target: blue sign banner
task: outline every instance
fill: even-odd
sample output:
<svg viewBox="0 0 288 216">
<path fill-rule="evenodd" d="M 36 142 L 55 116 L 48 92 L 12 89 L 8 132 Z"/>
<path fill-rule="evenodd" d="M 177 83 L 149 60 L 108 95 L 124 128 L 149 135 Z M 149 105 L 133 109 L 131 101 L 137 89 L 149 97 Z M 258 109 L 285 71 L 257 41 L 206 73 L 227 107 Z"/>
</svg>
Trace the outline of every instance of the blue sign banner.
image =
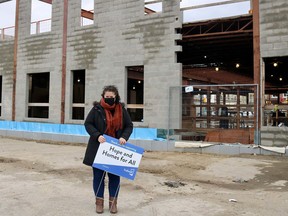
<svg viewBox="0 0 288 216">
<path fill-rule="evenodd" d="M 143 148 L 133 145 L 127 142 L 125 145 L 121 145 L 118 139 L 111 137 L 107 135 L 104 135 L 106 142 L 100 144 L 92 166 L 99 169 L 103 170 L 116 175 L 124 177 L 131 180 L 134 180 L 141 160 L 144 152 Z"/>
</svg>

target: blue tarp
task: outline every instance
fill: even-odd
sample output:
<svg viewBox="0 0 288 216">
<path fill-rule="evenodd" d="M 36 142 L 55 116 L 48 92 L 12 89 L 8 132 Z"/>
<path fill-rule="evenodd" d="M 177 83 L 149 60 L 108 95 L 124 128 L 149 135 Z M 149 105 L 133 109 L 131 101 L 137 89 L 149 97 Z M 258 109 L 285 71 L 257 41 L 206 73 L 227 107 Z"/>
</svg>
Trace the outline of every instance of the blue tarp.
<svg viewBox="0 0 288 216">
<path fill-rule="evenodd" d="M 66 134 L 77 135 L 88 136 L 88 135 L 83 125 L 71 124 L 56 124 L 50 123 L 28 122 L 6 121 L 0 121 L 0 129 L 5 130 L 14 130 L 19 131 L 38 132 L 47 133 Z M 157 129 L 155 128 L 134 128 L 130 138 L 131 139 L 156 140 L 160 140 L 157 137 Z"/>
</svg>

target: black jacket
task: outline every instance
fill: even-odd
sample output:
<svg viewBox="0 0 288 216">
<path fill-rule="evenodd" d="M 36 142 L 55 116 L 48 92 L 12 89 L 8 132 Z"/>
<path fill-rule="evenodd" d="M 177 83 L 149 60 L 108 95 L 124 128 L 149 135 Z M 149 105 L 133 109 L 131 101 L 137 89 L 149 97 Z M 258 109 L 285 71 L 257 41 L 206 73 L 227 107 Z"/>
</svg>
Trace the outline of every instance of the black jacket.
<svg viewBox="0 0 288 216">
<path fill-rule="evenodd" d="M 101 135 L 103 135 L 106 129 L 106 120 L 104 108 L 97 102 L 94 102 L 94 106 L 90 111 L 86 118 L 84 125 L 86 130 L 90 136 L 86 150 L 84 158 L 83 163 L 87 165 L 92 166 L 95 157 L 99 146 L 98 137 Z M 118 138 L 122 137 L 127 141 L 129 138 L 133 130 L 133 124 L 127 111 L 124 106 L 124 104 L 122 104 L 122 113 L 123 125 L 121 130 L 116 131 L 116 138 Z"/>
</svg>

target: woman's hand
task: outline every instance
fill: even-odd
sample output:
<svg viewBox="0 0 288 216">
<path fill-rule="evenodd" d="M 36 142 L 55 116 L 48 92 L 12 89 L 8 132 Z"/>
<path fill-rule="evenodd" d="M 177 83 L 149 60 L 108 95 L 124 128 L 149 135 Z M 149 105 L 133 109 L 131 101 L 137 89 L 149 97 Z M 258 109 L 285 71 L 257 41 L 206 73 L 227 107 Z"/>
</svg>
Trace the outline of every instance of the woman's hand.
<svg viewBox="0 0 288 216">
<path fill-rule="evenodd" d="M 121 137 L 120 139 L 119 137 L 119 143 L 122 145 L 126 144 L 126 140 L 125 139 Z"/>
<path fill-rule="evenodd" d="M 100 135 L 98 138 L 99 143 L 104 143 L 106 140 L 104 136 Z"/>
</svg>

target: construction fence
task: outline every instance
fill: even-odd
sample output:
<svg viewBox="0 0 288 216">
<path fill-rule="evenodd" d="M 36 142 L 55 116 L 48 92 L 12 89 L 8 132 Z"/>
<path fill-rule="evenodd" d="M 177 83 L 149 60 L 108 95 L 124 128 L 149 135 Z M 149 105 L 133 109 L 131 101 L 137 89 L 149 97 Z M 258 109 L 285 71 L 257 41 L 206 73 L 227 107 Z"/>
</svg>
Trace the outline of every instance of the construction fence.
<svg viewBox="0 0 288 216">
<path fill-rule="evenodd" d="M 182 140 L 203 141 L 214 142 L 237 143 L 247 144 L 258 143 L 258 135 L 257 126 L 259 121 L 258 116 L 258 98 L 255 96 L 258 95 L 258 85 L 236 84 L 231 85 L 194 85 L 174 87 L 170 87 L 169 133 L 169 139 Z"/>
</svg>

